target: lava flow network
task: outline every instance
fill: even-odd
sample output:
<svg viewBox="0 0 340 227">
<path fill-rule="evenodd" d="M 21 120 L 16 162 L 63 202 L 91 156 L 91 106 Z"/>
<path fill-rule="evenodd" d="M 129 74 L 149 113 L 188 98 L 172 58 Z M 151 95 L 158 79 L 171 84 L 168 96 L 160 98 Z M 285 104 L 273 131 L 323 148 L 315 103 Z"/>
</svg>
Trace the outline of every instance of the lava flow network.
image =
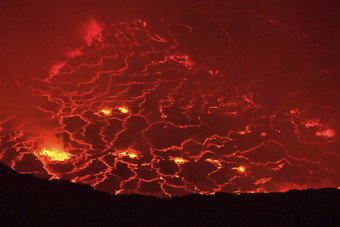
<svg viewBox="0 0 340 227">
<path fill-rule="evenodd" d="M 46 126 L 34 130 L 25 123 L 14 127 L 15 117 L 10 116 L 1 120 L 0 136 L 1 142 L 0 161 L 22 173 L 30 173 L 43 178 L 54 179 L 64 179 L 77 183 L 88 184 L 97 189 L 115 194 L 134 193 L 162 197 L 179 196 L 191 193 L 212 194 L 219 192 L 239 193 L 244 192 L 273 192 L 297 189 L 328 187 L 339 187 L 339 152 L 336 148 L 337 134 L 331 123 L 332 119 L 319 116 L 313 109 L 319 108 L 318 103 L 305 102 L 306 92 L 294 86 L 284 91 L 276 90 L 267 85 L 264 74 L 237 85 L 229 85 L 228 72 L 209 68 L 179 50 L 176 37 L 173 33 L 174 25 L 163 23 L 157 26 L 143 20 L 135 20 L 107 25 L 100 25 L 95 22 L 83 46 L 69 53 L 67 61 L 57 63 L 45 77 L 34 77 L 31 82 L 32 104 Z M 186 25 L 176 25 L 189 34 L 192 29 Z M 325 112 L 333 110 L 320 108 Z"/>
</svg>

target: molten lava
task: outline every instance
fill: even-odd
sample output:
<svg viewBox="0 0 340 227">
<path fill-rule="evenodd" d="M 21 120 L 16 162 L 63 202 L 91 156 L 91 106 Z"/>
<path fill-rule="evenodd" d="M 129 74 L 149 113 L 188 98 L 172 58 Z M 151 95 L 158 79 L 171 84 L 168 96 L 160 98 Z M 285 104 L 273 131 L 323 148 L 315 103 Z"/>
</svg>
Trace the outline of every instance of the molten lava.
<svg viewBox="0 0 340 227">
<path fill-rule="evenodd" d="M 42 151 L 38 152 L 34 152 L 34 154 L 38 157 L 44 158 L 45 156 L 48 160 L 53 161 L 63 161 L 67 160 L 71 158 L 71 155 L 68 153 L 58 149 L 51 149 L 51 150 L 44 148 Z"/>
<path fill-rule="evenodd" d="M 110 115 L 112 112 L 112 110 L 108 108 L 105 108 L 101 110 L 101 114 L 102 113 L 106 115 Z"/>
<path fill-rule="evenodd" d="M 125 114 L 129 112 L 129 110 L 125 107 L 119 107 L 118 109 L 120 112 Z"/>
<path fill-rule="evenodd" d="M 247 60 L 231 62 L 240 55 L 231 35 L 220 25 L 214 30 L 199 34 L 195 44 L 187 38 L 195 35 L 195 29 L 183 23 L 161 21 L 154 23 L 141 20 L 130 20 L 111 24 L 101 24 L 95 21 L 88 23 L 83 46 L 66 54 L 68 60 L 55 64 L 48 75 L 34 77 L 31 81 L 32 104 L 43 122 L 48 122 L 46 129 L 62 146 L 40 146 L 52 141 L 44 141 L 43 130 L 32 129 L 25 124 L 19 125 L 14 124 L 15 116 L 2 117 L 0 123 L 0 137 L 1 141 L 0 160 L 19 172 L 30 173 L 49 179 L 60 178 L 91 185 L 95 188 L 112 193 L 136 193 L 163 197 L 184 195 L 189 193 L 212 194 L 216 192 L 269 192 L 293 189 L 328 187 L 340 187 L 339 164 L 340 158 L 337 131 L 338 113 L 331 101 L 323 101 L 328 94 L 313 93 L 311 89 L 302 89 L 299 83 L 290 83 L 284 88 L 280 85 L 294 76 L 277 67 L 278 61 L 257 75 L 254 68 Z M 207 54 L 192 53 L 183 47 L 183 42 L 189 47 L 195 45 L 203 47 L 202 43 L 210 33 L 224 40 L 225 47 L 206 50 Z M 278 30 L 290 31 L 289 23 L 283 24 L 259 14 L 257 19 Z M 235 75 L 241 78 L 239 83 L 234 83 Z M 282 73 L 279 82 L 273 75 Z M 206 59 L 217 64 L 204 64 Z M 246 79 L 241 79 L 248 74 L 253 76 Z M 306 36 L 293 33 L 301 38 Z M 243 70 L 247 66 L 251 70 Z M 253 15 L 254 11 L 247 12 Z"/>
<path fill-rule="evenodd" d="M 184 159 L 180 157 L 176 157 L 175 159 L 174 157 L 174 162 L 177 164 L 183 164 L 187 161 L 185 160 Z"/>
<path fill-rule="evenodd" d="M 246 169 L 244 166 L 240 166 L 238 167 L 237 167 L 232 168 L 238 171 L 238 172 L 243 173 L 247 170 Z"/>
</svg>

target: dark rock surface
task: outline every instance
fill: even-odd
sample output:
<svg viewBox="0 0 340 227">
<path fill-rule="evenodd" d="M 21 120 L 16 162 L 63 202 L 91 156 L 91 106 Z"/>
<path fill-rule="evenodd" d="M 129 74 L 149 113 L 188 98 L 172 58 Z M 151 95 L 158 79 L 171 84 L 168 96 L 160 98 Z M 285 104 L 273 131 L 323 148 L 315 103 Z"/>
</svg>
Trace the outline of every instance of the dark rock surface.
<svg viewBox="0 0 340 227">
<path fill-rule="evenodd" d="M 107 193 L 94 190 L 91 186 L 70 183 L 64 180 L 54 180 L 50 181 L 29 175 L 19 174 L 8 167 L 0 163 L 0 208 L 1 226 L 35 226 L 39 225 L 46 226 L 261 226 L 340 226 L 340 190 L 330 188 L 300 191 L 295 190 L 284 193 L 254 194 L 244 194 L 238 195 L 219 193 L 212 196 L 192 195 L 162 199 L 139 195 L 125 195 L 113 196 Z"/>
</svg>

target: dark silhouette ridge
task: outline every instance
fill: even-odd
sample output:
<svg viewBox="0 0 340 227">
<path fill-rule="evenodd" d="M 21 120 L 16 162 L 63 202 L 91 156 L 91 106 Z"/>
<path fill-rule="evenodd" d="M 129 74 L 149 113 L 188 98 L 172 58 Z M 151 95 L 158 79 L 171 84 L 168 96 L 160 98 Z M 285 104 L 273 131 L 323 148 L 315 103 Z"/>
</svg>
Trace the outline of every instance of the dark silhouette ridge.
<svg viewBox="0 0 340 227">
<path fill-rule="evenodd" d="M 316 190 L 312 189 L 301 191 L 293 190 L 285 193 L 253 194 L 244 194 L 238 195 L 219 193 L 212 196 L 205 196 L 193 194 L 181 197 L 175 197 L 168 199 L 159 199 L 154 197 L 139 195 L 125 195 L 113 196 L 107 193 L 94 190 L 91 186 L 71 183 L 64 180 L 54 180 L 50 181 L 29 175 L 20 174 L 0 163 L 0 214 L 3 226 L 34 226 L 38 225 L 51 226 L 77 226 L 81 225 L 100 226 L 211 226 L 221 225 L 226 226 L 242 226 L 246 225 L 259 226 L 339 226 L 340 222 L 340 190 L 329 188 Z"/>
</svg>

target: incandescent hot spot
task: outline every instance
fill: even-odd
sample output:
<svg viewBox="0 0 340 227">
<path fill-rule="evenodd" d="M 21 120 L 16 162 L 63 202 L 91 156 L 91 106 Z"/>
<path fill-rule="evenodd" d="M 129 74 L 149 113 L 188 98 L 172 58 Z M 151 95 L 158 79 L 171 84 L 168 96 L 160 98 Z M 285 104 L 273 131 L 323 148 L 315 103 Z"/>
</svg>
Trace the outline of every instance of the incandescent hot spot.
<svg viewBox="0 0 340 227">
<path fill-rule="evenodd" d="M 105 115 L 110 115 L 112 112 L 113 111 L 109 108 L 103 108 L 103 110 L 102 108 L 100 112 L 104 114 Z"/>
<path fill-rule="evenodd" d="M 125 107 L 119 107 L 118 109 L 121 113 L 125 114 L 129 112 L 129 109 Z"/>
<path fill-rule="evenodd" d="M 67 160 L 71 158 L 71 154 L 68 153 L 64 151 L 57 148 L 55 149 L 47 149 L 45 148 L 40 151 L 36 152 L 35 151 L 36 156 L 40 157 L 41 158 L 46 158 L 50 161 L 63 161 Z"/>
</svg>

